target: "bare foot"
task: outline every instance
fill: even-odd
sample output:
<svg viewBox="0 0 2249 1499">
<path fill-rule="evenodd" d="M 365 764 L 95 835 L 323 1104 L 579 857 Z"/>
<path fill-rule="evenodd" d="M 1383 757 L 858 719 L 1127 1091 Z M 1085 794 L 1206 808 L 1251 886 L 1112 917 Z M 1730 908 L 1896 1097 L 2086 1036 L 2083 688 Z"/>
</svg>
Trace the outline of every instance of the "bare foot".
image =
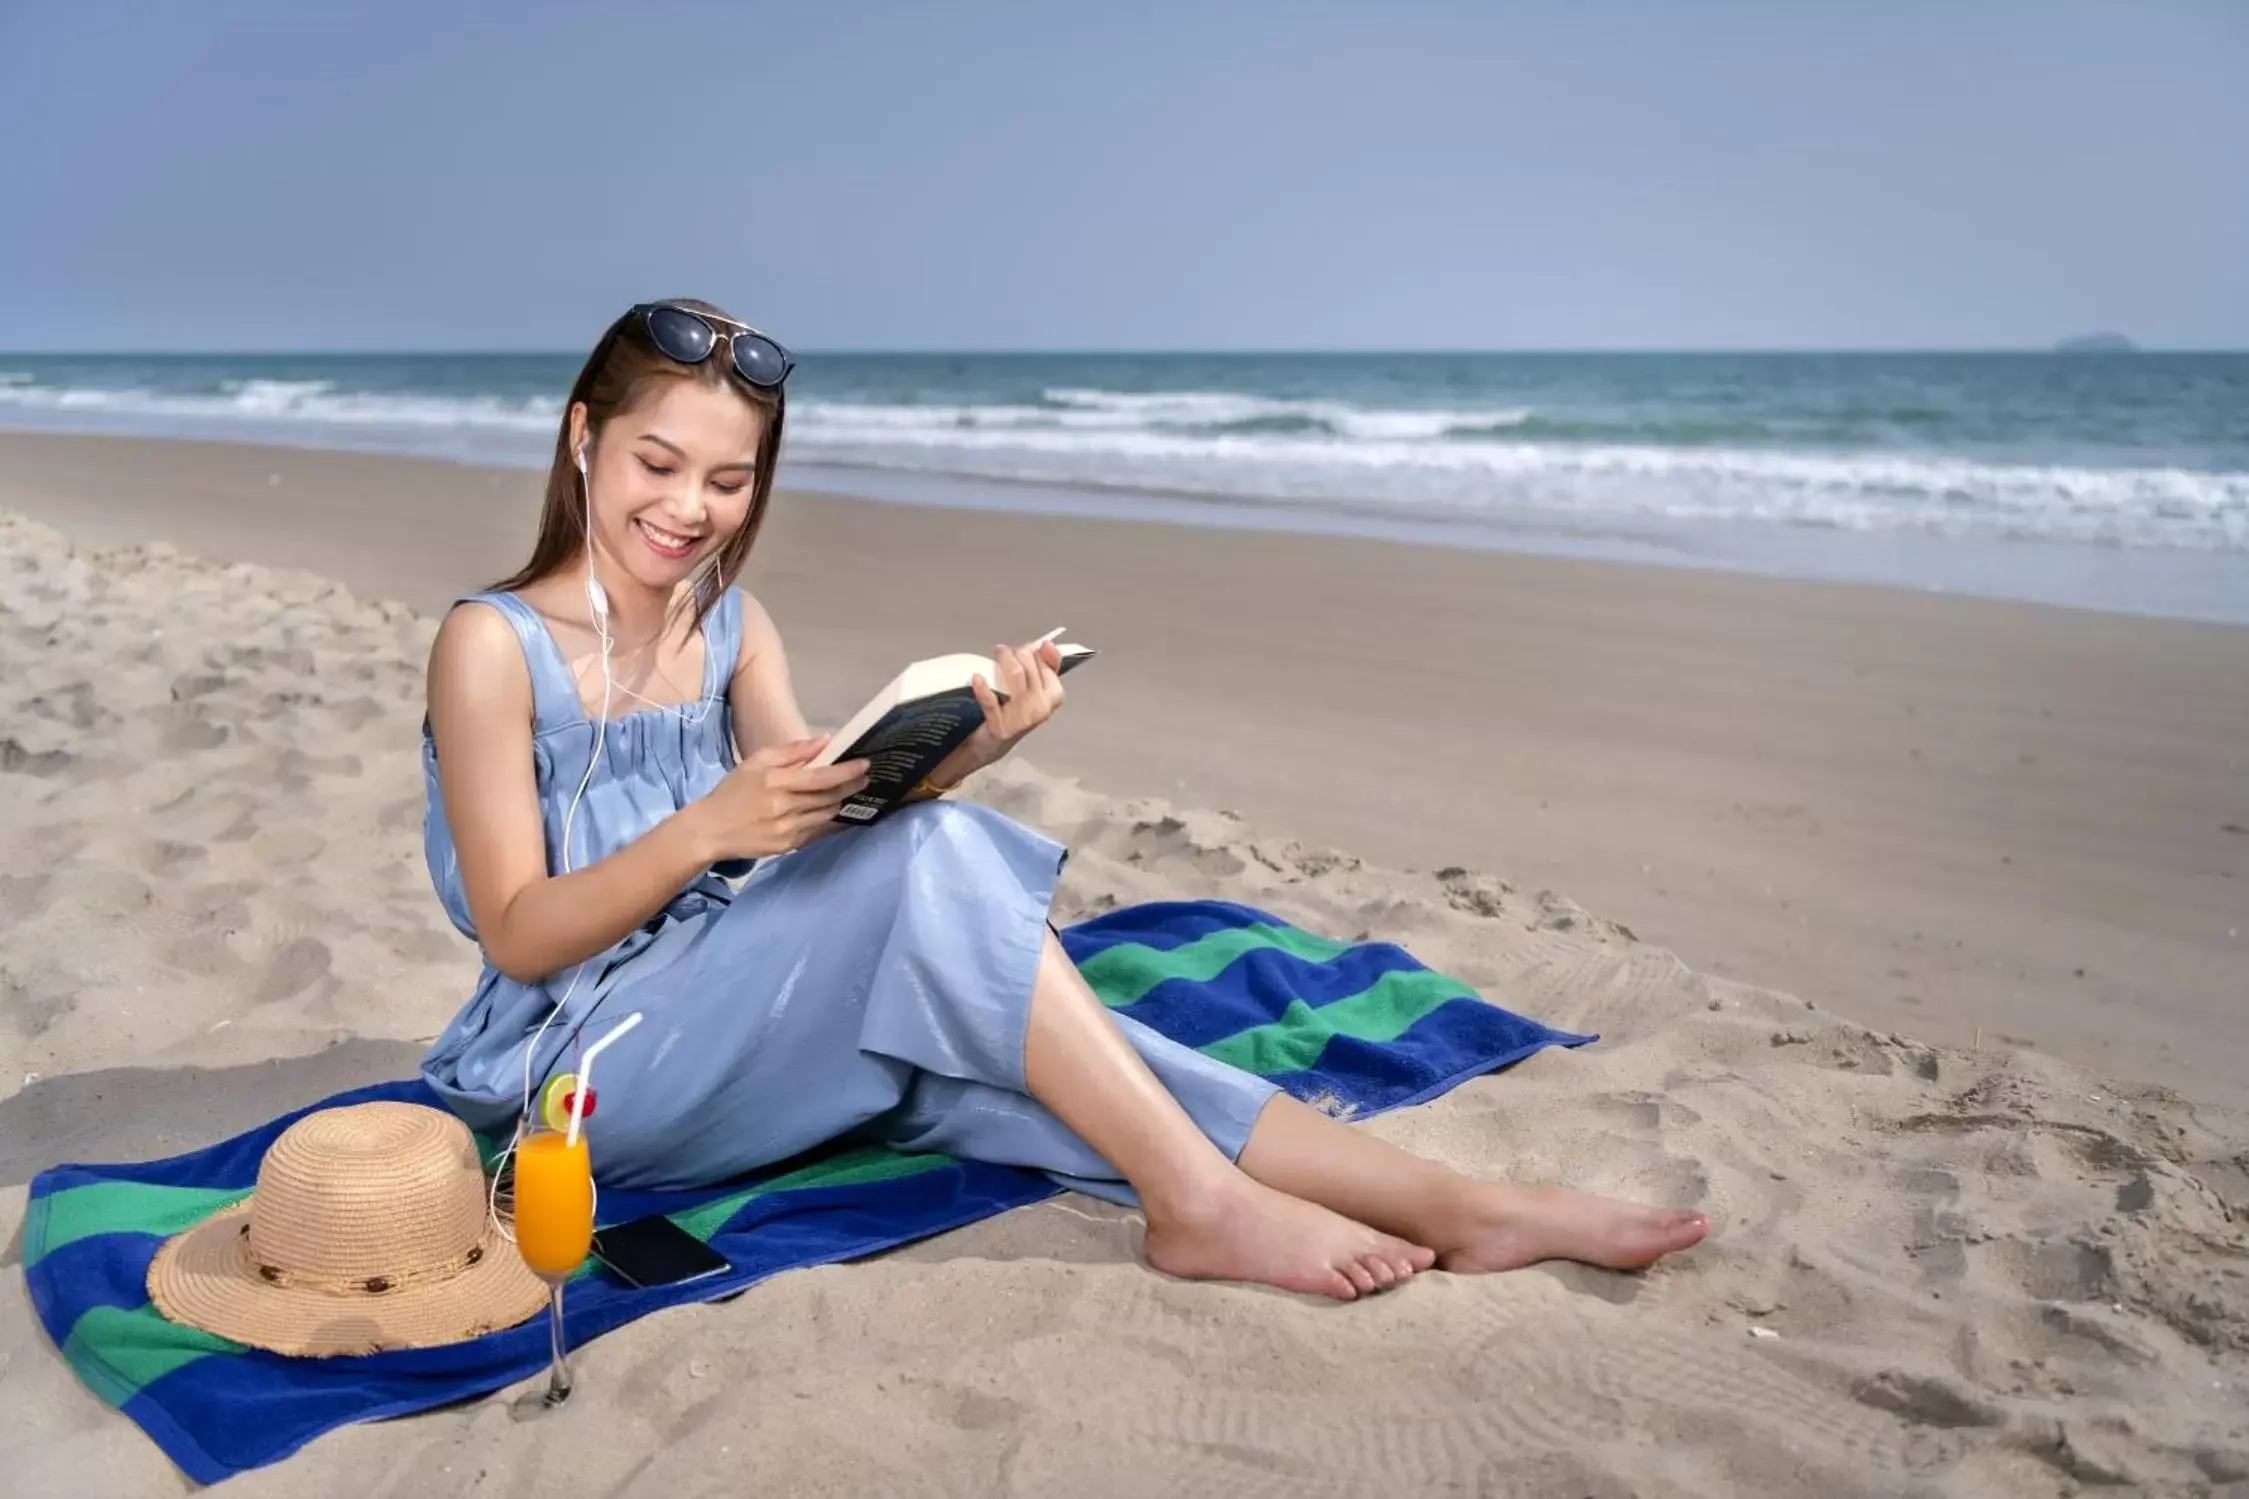
<svg viewBox="0 0 2249 1499">
<path fill-rule="evenodd" d="M 1709 1232 L 1708 1218 L 1700 1213 L 1651 1208 L 1565 1189 L 1477 1183 L 1458 1203 L 1458 1217 L 1440 1234 L 1433 1234 L 1439 1269 L 1467 1273 L 1515 1269 L 1546 1259 L 1570 1259 L 1618 1270 L 1636 1270 L 1700 1242 Z"/>
<path fill-rule="evenodd" d="M 1375 1230 L 1329 1210 L 1239 1176 L 1205 1197 L 1160 1214 L 1150 1210 L 1146 1238 L 1147 1259 L 1158 1270 L 1177 1277 L 1248 1281 L 1348 1300 L 1396 1285 L 1434 1262 L 1434 1251 Z"/>
</svg>

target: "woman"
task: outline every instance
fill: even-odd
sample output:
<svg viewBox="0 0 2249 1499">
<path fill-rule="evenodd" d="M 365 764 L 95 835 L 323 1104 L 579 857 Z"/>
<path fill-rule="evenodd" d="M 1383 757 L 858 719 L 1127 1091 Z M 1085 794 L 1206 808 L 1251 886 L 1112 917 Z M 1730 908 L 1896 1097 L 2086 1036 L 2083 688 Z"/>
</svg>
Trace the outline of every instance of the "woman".
<svg viewBox="0 0 2249 1499">
<path fill-rule="evenodd" d="M 776 344 L 708 303 L 685 301 L 636 306 L 607 330 L 577 377 L 557 439 L 537 541 L 523 569 L 443 622 L 428 669 L 426 854 L 442 902 L 488 959 L 477 991 L 427 1055 L 424 1077 L 473 1127 L 504 1127 L 579 1043 L 636 1009 L 647 1017 L 606 1056 L 595 1160 L 601 1180 L 628 1187 L 710 1185 L 844 1134 L 1024 1167 L 1146 1211 L 1146 1258 L 1171 1275 L 1246 1280 L 1351 1300 L 1429 1268 L 1493 1271 L 1556 1256 L 1633 1269 L 1702 1239 L 1707 1220 L 1568 1192 L 1477 1182 L 1399 1150 L 1106 1009 L 1086 987 L 1046 922 L 1063 848 L 996 813 L 943 794 L 1005 755 L 1063 703 L 1052 647 L 998 649 L 1001 702 L 980 680 L 984 724 L 899 811 L 865 829 L 831 821 L 864 777 L 860 763 L 820 767 L 773 620 L 732 584 L 757 535 L 774 480 L 791 358 Z M 718 876 L 757 860 L 740 891 Z"/>
</svg>

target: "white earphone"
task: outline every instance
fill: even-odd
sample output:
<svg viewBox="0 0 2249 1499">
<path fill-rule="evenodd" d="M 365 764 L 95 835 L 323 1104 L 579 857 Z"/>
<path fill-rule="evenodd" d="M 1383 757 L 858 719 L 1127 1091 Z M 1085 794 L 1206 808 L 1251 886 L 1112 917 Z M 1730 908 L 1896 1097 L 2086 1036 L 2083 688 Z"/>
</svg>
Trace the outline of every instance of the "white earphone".
<svg viewBox="0 0 2249 1499">
<path fill-rule="evenodd" d="M 622 684 L 612 682 L 609 667 L 610 653 L 615 641 L 608 631 L 609 605 L 604 588 L 595 573 L 592 548 L 592 520 L 590 504 L 590 479 L 586 446 L 582 441 L 573 451 L 586 507 L 585 531 L 588 551 L 586 588 L 589 610 L 603 646 L 602 668 L 604 673 L 605 713 L 608 693 L 613 689 L 691 726 L 700 724 L 708 717 L 714 700 L 708 697 L 699 698 L 692 712 L 682 704 L 658 703 Z M 715 555 L 704 566 L 715 570 L 717 560 Z"/>
<path fill-rule="evenodd" d="M 590 478 L 585 444 L 581 442 L 575 450 L 576 465 L 581 475 L 581 489 L 586 508 L 585 528 L 588 547 L 588 566 L 586 588 L 590 610 L 597 626 L 597 633 L 606 634 L 608 603 L 605 590 L 593 570 L 591 546 Z"/>
<path fill-rule="evenodd" d="M 572 873 L 571 842 L 575 816 L 603 754 L 613 692 L 621 691 L 690 725 L 702 722 L 718 699 L 701 698 L 692 716 L 681 705 L 655 703 L 614 680 L 610 663 L 615 640 L 609 628 L 610 607 L 606 592 L 595 571 L 589 464 L 586 442 L 582 440 L 573 448 L 574 463 L 580 475 L 586 552 L 586 593 L 590 619 L 600 644 L 600 665 L 604 686 L 601 713 L 595 721 L 595 742 L 584 774 L 566 812 L 562 841 L 561 862 L 563 874 Z M 534 1056 L 546 1029 L 564 1012 L 587 965 L 580 962 L 562 996 L 540 1023 L 525 1051 L 522 1099 L 517 1131 L 495 1163 L 488 1196 L 488 1212 L 498 1232 L 513 1242 L 512 1225 L 501 1218 L 497 1204 L 501 1175 L 513 1153 L 532 1108 Z"/>
<path fill-rule="evenodd" d="M 581 783 L 566 814 L 562 855 L 563 872 L 570 873 L 571 859 L 570 835 L 577 807 L 586 790 L 603 751 L 612 690 L 610 655 L 614 643 L 608 627 L 609 605 L 605 591 L 596 574 L 587 450 L 584 439 L 576 445 L 574 456 L 581 478 L 581 493 L 584 510 L 583 530 L 586 552 L 586 591 L 590 615 L 601 649 L 601 668 L 604 686 L 602 710 L 596 725 L 596 742 Z"/>
<path fill-rule="evenodd" d="M 571 840 L 575 816 L 604 750 L 612 684 L 609 662 L 613 641 L 608 628 L 609 607 L 605 592 L 594 571 L 590 482 L 585 444 L 581 441 L 574 450 L 575 465 L 580 473 L 587 561 L 586 590 L 590 615 L 600 644 L 604 693 L 601 713 L 595 724 L 595 743 L 580 783 L 566 812 L 561 849 L 562 873 L 571 873 Z M 532 1108 L 534 1059 L 546 1029 L 564 1012 L 587 965 L 582 961 L 576 968 L 568 985 L 535 1031 L 525 1051 L 522 1097 L 516 1133 L 495 1162 L 488 1194 L 488 1215 L 498 1233 L 513 1243 L 512 1224 L 502 1218 L 498 1204 L 501 1176 L 519 1141 Z"/>
</svg>

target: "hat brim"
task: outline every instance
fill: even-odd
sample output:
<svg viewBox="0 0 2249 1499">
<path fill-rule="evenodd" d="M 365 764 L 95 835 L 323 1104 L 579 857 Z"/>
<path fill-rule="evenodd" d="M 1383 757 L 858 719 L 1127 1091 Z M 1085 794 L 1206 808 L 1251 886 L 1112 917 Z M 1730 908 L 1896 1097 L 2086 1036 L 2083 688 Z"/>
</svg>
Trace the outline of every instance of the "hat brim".
<svg viewBox="0 0 2249 1499">
<path fill-rule="evenodd" d="M 483 1253 L 476 1263 L 446 1280 L 402 1287 L 388 1292 L 340 1294 L 266 1283 L 248 1257 L 243 1236 L 251 1201 L 247 1200 L 164 1242 L 152 1262 L 146 1279 L 150 1299 L 166 1318 L 250 1346 L 291 1356 L 328 1357 L 455 1344 L 522 1323 L 548 1303 L 549 1289 L 487 1222 Z"/>
</svg>

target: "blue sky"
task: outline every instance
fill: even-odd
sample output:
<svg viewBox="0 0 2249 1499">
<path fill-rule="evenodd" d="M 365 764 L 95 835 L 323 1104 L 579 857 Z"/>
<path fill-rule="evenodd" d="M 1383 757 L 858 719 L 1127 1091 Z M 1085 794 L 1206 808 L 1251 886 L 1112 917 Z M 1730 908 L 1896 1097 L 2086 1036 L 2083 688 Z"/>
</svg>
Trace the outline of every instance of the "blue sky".
<svg viewBox="0 0 2249 1499">
<path fill-rule="evenodd" d="M 633 299 L 682 293 L 718 299 L 806 349 L 2032 347 L 2100 328 L 2171 348 L 2249 346 L 2249 7 L 2213 0 L 2126 4 L 1298 4 L 534 5 L 511 0 L 346 7 L 262 0 L 151 4 L 8 0 L 0 20 L 0 349 L 572 348 Z"/>
</svg>

